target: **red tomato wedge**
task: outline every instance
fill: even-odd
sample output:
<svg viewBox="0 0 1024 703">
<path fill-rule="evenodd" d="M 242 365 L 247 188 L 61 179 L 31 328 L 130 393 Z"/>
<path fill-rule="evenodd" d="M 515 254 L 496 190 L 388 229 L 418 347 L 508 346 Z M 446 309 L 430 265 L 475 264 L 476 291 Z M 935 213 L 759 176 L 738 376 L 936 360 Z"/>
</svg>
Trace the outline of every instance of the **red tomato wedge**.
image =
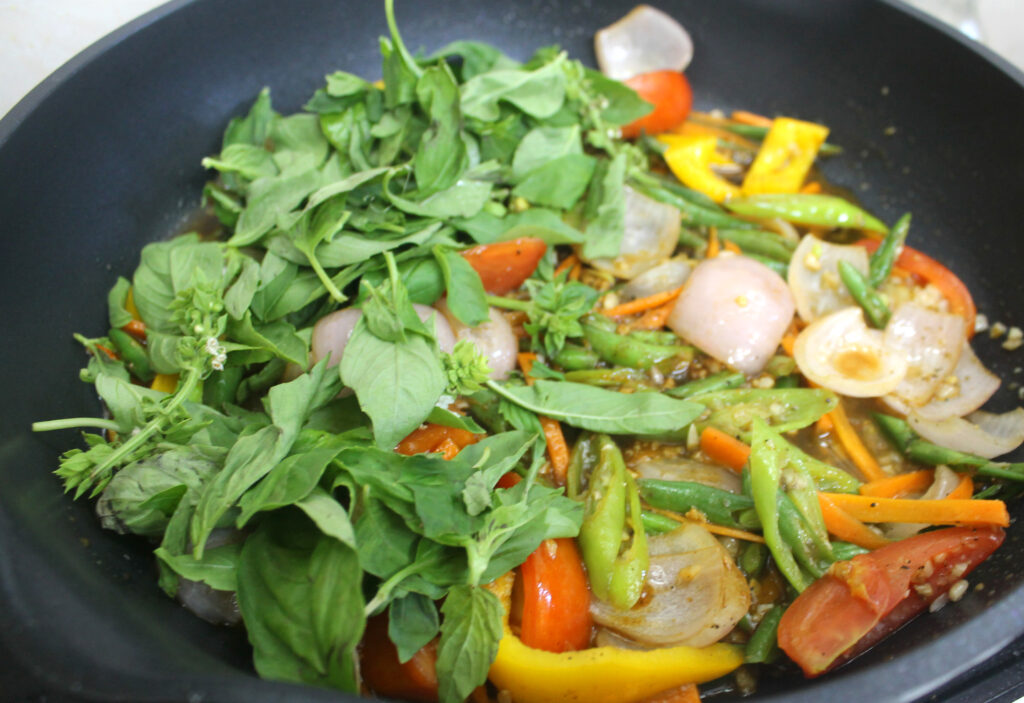
<svg viewBox="0 0 1024 703">
<path fill-rule="evenodd" d="M 428 452 L 438 452 L 447 439 L 459 449 L 479 441 L 480 437 L 466 430 L 448 427 L 432 423 L 426 423 L 412 432 L 399 443 L 394 451 L 408 456 Z"/>
<path fill-rule="evenodd" d="M 523 603 L 520 639 L 527 646 L 552 652 L 573 651 L 586 648 L 590 642 L 592 622 L 589 610 L 590 596 L 584 566 L 573 538 L 547 539 L 522 563 Z"/>
<path fill-rule="evenodd" d="M 833 565 L 825 576 L 815 582 L 792 603 L 780 620 L 777 643 L 803 670 L 808 677 L 816 676 L 858 655 L 920 613 L 990 555 L 1004 540 L 1004 531 L 999 528 L 953 527 L 922 534 L 884 546 L 876 550 Z"/>
<path fill-rule="evenodd" d="M 623 82 L 635 91 L 644 100 L 652 104 L 654 108 L 651 112 L 629 124 L 622 127 L 621 131 L 624 138 L 636 138 L 642 133 L 655 134 L 667 131 L 681 124 L 689 115 L 692 105 L 692 90 L 686 77 L 678 71 L 663 70 L 637 75 Z"/>
<path fill-rule="evenodd" d="M 520 287 L 537 267 L 547 248 L 546 242 L 536 238 L 521 238 L 513 240 L 478 246 L 462 251 L 462 255 L 480 276 L 484 288 L 489 294 L 504 295 Z"/>
<path fill-rule="evenodd" d="M 364 682 L 378 696 L 410 701 L 438 701 L 438 684 L 436 670 L 436 639 L 417 652 L 406 663 L 400 663 L 396 648 L 388 636 L 388 621 L 384 615 L 368 619 L 361 649 L 360 671 Z"/>
</svg>

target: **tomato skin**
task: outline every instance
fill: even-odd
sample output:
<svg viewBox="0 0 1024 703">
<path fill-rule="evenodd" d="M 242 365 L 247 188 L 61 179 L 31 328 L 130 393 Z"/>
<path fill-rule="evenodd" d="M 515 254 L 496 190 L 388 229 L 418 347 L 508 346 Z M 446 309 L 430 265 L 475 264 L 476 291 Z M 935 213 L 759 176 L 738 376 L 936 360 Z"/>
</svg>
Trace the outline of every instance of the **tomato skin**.
<svg viewBox="0 0 1024 703">
<path fill-rule="evenodd" d="M 642 133 L 655 134 L 667 131 L 682 123 L 689 115 L 692 105 L 692 89 L 684 74 L 676 71 L 664 70 L 640 74 L 623 82 L 639 94 L 641 98 L 655 106 L 648 114 L 621 128 L 623 138 L 636 138 Z"/>
<path fill-rule="evenodd" d="M 513 240 L 477 246 L 460 252 L 480 276 L 484 288 L 489 294 L 504 295 L 520 287 L 537 267 L 547 248 L 543 240 L 535 238 L 520 238 Z"/>
<path fill-rule="evenodd" d="M 836 562 L 826 575 L 807 588 L 788 608 L 779 624 L 778 645 L 800 666 L 808 677 L 816 676 L 858 655 L 915 616 L 988 557 L 1002 542 L 1005 536 L 1002 528 L 954 527 L 929 532 L 890 544 L 846 562 Z"/>
<path fill-rule="evenodd" d="M 589 611 L 590 595 L 583 563 L 573 538 L 546 539 L 520 566 L 523 585 L 523 609 L 520 639 L 527 646 L 552 652 L 574 651 L 586 648 L 591 639 L 592 619 Z"/>
<path fill-rule="evenodd" d="M 368 620 L 361 648 L 360 659 L 360 671 L 364 682 L 376 695 L 401 700 L 432 702 L 438 700 L 438 684 L 436 672 L 437 640 L 430 642 L 405 663 L 399 662 L 396 648 L 388 636 L 388 622 L 386 616 L 376 616 Z"/>
</svg>

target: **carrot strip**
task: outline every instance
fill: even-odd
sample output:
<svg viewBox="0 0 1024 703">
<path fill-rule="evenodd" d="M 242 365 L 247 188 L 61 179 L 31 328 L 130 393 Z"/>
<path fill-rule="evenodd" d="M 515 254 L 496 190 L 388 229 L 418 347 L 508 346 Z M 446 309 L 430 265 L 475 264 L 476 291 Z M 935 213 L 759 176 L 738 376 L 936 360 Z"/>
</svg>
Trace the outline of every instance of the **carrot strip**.
<svg viewBox="0 0 1024 703">
<path fill-rule="evenodd" d="M 721 250 L 720 242 L 717 233 L 717 229 L 714 227 L 710 227 L 709 234 L 708 244 L 705 256 L 710 259 L 718 256 Z"/>
<path fill-rule="evenodd" d="M 656 508 L 648 505 L 645 509 L 662 515 L 682 524 L 690 522 L 695 522 L 700 524 L 710 532 L 717 535 L 732 537 L 746 541 L 761 543 L 766 543 L 761 535 L 736 528 L 719 525 L 709 522 L 704 514 L 693 508 L 684 516 L 672 511 Z"/>
<path fill-rule="evenodd" d="M 766 127 L 771 128 L 773 120 L 767 117 L 745 110 L 736 110 L 731 113 L 731 119 L 735 122 L 743 124 L 761 127 Z"/>
<path fill-rule="evenodd" d="M 782 338 L 780 343 L 783 350 L 788 356 L 792 357 L 794 354 L 794 348 L 796 337 L 796 333 L 786 333 Z"/>
<path fill-rule="evenodd" d="M 851 460 L 868 481 L 874 481 L 886 477 L 878 463 L 865 446 L 850 422 L 840 402 L 833 411 L 829 413 L 833 422 L 836 436 Z"/>
<path fill-rule="evenodd" d="M 924 469 L 917 471 L 909 472 L 879 479 L 861 485 L 859 491 L 860 495 L 888 498 L 901 498 L 913 493 L 919 493 L 925 491 L 934 479 L 934 469 Z"/>
<path fill-rule="evenodd" d="M 581 261 L 577 261 L 574 265 L 569 275 L 569 280 L 574 281 L 578 281 L 582 275 L 583 265 Z"/>
<path fill-rule="evenodd" d="M 604 311 L 605 316 L 616 317 L 635 314 L 654 308 L 659 307 L 676 299 L 682 291 L 684 287 L 679 287 L 672 290 L 659 293 L 620 304 Z"/>
<path fill-rule="evenodd" d="M 817 194 L 822 192 L 822 186 L 820 182 L 816 181 L 808 181 L 799 191 L 804 194 Z"/>
<path fill-rule="evenodd" d="M 517 361 L 520 368 L 526 379 L 528 385 L 531 384 L 533 379 L 528 376 L 537 357 L 536 353 L 528 352 L 521 352 L 517 354 Z"/>
<path fill-rule="evenodd" d="M 726 251 L 729 251 L 735 254 L 742 255 L 742 250 L 738 245 L 731 241 L 726 240 L 722 246 Z"/>
<path fill-rule="evenodd" d="M 960 481 L 956 487 L 946 496 L 946 500 L 965 500 L 969 499 L 973 496 L 974 490 L 973 480 L 969 474 L 962 474 Z"/>
<path fill-rule="evenodd" d="M 122 327 L 122 330 L 129 334 L 140 341 L 145 341 L 147 335 L 146 326 L 140 319 L 133 319 Z"/>
<path fill-rule="evenodd" d="M 549 458 L 551 462 L 553 471 L 553 478 L 556 484 L 560 486 L 565 485 L 570 457 L 569 451 L 560 423 L 556 420 L 543 416 L 538 416 L 544 432 Z"/>
<path fill-rule="evenodd" d="M 829 533 L 840 539 L 868 549 L 876 549 L 886 544 L 890 541 L 874 531 L 839 507 L 826 494 L 818 493 L 819 502 L 826 527 Z"/>
<path fill-rule="evenodd" d="M 114 361 L 119 360 L 119 356 L 114 351 L 103 345 L 97 343 L 96 348 L 101 351 L 110 359 Z"/>
<path fill-rule="evenodd" d="M 897 499 L 834 493 L 825 493 L 837 506 L 862 522 L 925 523 L 935 525 L 996 525 L 1005 527 L 1009 525 L 1009 516 L 1005 503 L 1000 500 L 947 499 L 935 500 Z"/>
<path fill-rule="evenodd" d="M 645 311 L 641 317 L 628 326 L 632 329 L 657 330 L 665 326 L 667 319 L 674 307 L 674 303 L 669 303 L 660 307 Z"/>
<path fill-rule="evenodd" d="M 751 448 L 747 445 L 724 432 L 709 426 L 704 429 L 700 437 L 700 448 L 712 461 L 740 472 L 746 464 L 750 456 Z"/>
<path fill-rule="evenodd" d="M 554 273 L 555 277 L 566 270 L 572 268 L 580 261 L 576 254 L 572 254 L 567 257 L 555 268 Z"/>
<path fill-rule="evenodd" d="M 834 428 L 834 423 L 830 415 L 826 413 L 815 422 L 815 433 L 818 435 L 824 435 L 830 433 Z"/>
<path fill-rule="evenodd" d="M 660 692 L 642 700 L 640 703 L 700 703 L 700 695 L 696 684 L 684 684 L 684 685 L 664 691 Z"/>
</svg>

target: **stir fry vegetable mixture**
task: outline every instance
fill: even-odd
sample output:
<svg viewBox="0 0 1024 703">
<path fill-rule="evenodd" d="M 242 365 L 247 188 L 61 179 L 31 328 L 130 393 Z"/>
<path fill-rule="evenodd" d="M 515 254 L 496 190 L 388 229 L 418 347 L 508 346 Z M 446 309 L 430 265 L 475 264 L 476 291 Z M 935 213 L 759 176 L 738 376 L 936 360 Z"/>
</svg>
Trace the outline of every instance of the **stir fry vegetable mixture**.
<svg viewBox="0 0 1024 703">
<path fill-rule="evenodd" d="M 821 183 L 815 161 L 838 152 L 824 126 L 785 117 L 693 113 L 683 66 L 693 49 L 682 28 L 656 10 L 642 8 L 598 36 L 599 57 L 613 79 L 547 47 L 522 64 L 483 43 L 464 41 L 415 58 L 402 42 L 388 2 L 389 38 L 381 39 L 383 81 L 334 72 L 297 115 L 275 113 L 268 91 L 226 129 L 221 152 L 202 161 L 215 174 L 204 195 L 222 226 L 219 238 L 188 234 L 146 246 L 132 280 L 120 278 L 108 296 L 110 331 L 103 338 L 78 338 L 90 355 L 81 380 L 94 384 L 110 415 L 36 423 L 36 429 L 85 428 L 86 449 L 66 452 L 57 472 L 70 492 L 96 497 L 103 526 L 153 540 L 163 589 L 212 622 L 244 622 L 260 676 L 411 699 L 549 701 L 697 700 L 696 685 L 739 671 L 736 681 L 747 691 L 760 666 L 791 659 L 812 677 L 846 661 L 916 614 L 962 597 L 968 573 L 1000 544 L 1009 518 L 1003 500 L 1024 478 L 1024 465 L 997 462 L 1024 439 L 1024 410 L 998 415 L 979 410 L 1000 385 L 970 349 L 976 311 L 966 288 L 947 268 L 907 245 L 910 214 L 889 226 Z M 622 67 L 614 58 L 636 30 L 669 33 L 669 66 L 643 56 Z"/>
</svg>

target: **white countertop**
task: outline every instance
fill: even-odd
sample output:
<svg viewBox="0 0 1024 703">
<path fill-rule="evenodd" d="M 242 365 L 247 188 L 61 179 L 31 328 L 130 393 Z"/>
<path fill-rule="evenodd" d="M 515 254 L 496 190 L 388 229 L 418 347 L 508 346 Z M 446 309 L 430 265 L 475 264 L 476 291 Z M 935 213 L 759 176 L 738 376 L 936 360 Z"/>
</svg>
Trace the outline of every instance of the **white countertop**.
<svg viewBox="0 0 1024 703">
<path fill-rule="evenodd" d="M 111 31 L 161 4 L 165 0 L 0 0 L 0 117 L 4 114 L 38 83 L 77 53 Z M 922 8 L 984 43 L 1024 70 L 1024 2 L 1020 0 L 907 0 L 913 5 Z"/>
</svg>

